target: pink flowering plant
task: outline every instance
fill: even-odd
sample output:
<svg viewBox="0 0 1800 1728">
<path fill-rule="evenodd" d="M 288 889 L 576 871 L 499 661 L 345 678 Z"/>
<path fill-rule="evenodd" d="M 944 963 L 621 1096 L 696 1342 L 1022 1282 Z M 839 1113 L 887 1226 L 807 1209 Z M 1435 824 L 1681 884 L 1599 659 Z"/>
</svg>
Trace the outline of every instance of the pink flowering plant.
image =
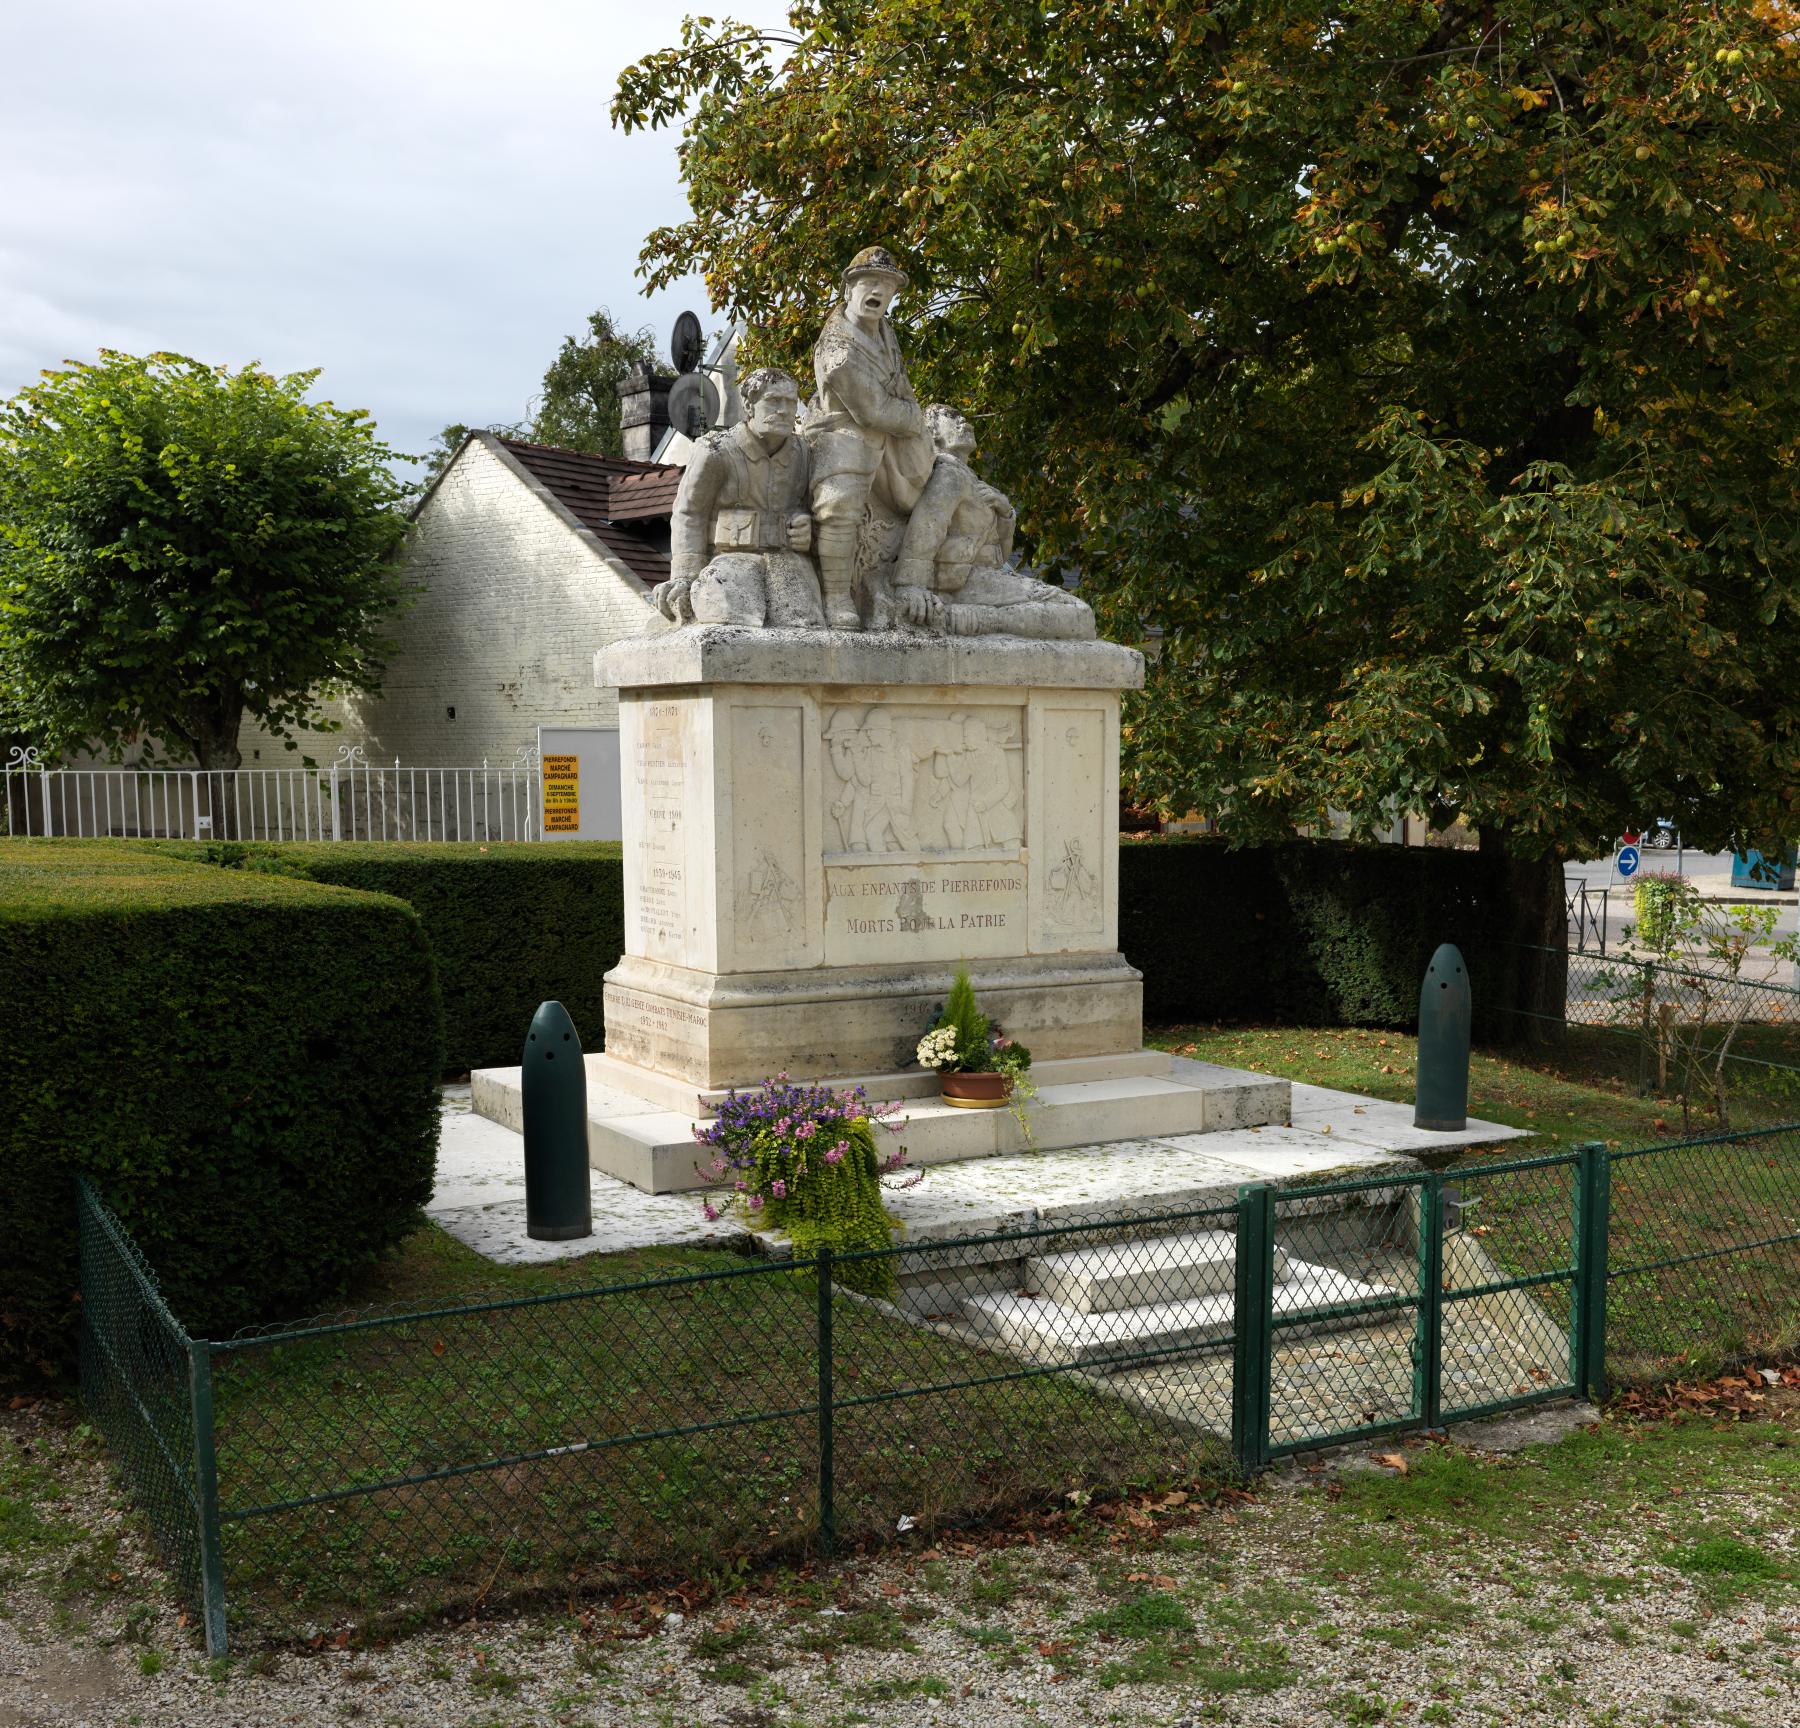
<svg viewBox="0 0 1800 1728">
<path fill-rule="evenodd" d="M 895 1223 L 882 1203 L 882 1178 L 903 1167 L 904 1145 L 884 1155 L 876 1136 L 899 1133 L 895 1104 L 871 1105 L 863 1089 L 792 1082 L 785 1072 L 746 1092 L 732 1091 L 711 1123 L 696 1130 L 696 1139 L 712 1156 L 704 1172 L 730 1188 L 726 1197 L 703 1202 L 708 1218 L 718 1218 L 730 1204 L 757 1227 L 785 1231 L 798 1254 L 810 1254 L 822 1246 L 838 1251 L 889 1247 Z M 881 1295 L 892 1286 L 892 1265 L 886 1259 L 850 1262 L 839 1275 L 847 1285 Z"/>
</svg>

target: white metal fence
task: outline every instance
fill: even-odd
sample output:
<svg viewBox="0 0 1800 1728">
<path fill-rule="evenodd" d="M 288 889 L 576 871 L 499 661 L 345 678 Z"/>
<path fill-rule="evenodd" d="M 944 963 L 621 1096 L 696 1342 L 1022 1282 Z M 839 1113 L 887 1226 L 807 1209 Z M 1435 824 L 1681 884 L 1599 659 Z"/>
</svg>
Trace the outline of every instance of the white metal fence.
<svg viewBox="0 0 1800 1728">
<path fill-rule="evenodd" d="M 537 752 L 529 747 L 504 766 L 417 768 L 368 764 L 360 746 L 343 746 L 329 767 L 214 770 L 117 767 L 70 769 L 45 765 L 31 747 L 12 748 L 4 770 L 4 834 L 16 837 L 107 837 L 256 840 L 371 841 L 534 841 L 541 838 L 541 783 Z"/>
</svg>

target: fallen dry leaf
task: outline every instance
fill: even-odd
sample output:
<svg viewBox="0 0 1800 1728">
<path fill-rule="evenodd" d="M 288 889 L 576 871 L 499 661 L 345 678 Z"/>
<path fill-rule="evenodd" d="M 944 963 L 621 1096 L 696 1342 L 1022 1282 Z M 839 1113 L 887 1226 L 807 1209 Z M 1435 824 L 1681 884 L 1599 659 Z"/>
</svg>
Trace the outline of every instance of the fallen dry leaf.
<svg viewBox="0 0 1800 1728">
<path fill-rule="evenodd" d="M 1402 1454 L 1390 1452 L 1371 1455 L 1374 1463 L 1391 1469 L 1402 1475 L 1408 1473 L 1409 1463 Z"/>
</svg>

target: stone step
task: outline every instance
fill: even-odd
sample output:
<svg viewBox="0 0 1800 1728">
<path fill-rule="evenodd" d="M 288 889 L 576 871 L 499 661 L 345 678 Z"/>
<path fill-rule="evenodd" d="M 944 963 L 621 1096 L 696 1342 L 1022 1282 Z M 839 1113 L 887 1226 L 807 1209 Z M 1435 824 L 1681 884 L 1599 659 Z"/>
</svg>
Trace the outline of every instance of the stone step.
<svg viewBox="0 0 1800 1728">
<path fill-rule="evenodd" d="M 1034 1257 L 1025 1270 L 1027 1291 L 1081 1313 L 1101 1313 L 1235 1292 L 1235 1236 L 1229 1231 L 1218 1230 L 1141 1239 Z M 1289 1276 L 1289 1258 L 1278 1246 L 1275 1251 L 1275 1277 L 1278 1285 Z"/>
<path fill-rule="evenodd" d="M 1207 1095 L 1197 1089 L 1166 1080 L 1128 1079 L 1043 1087 L 1028 1107 L 1032 1149 L 1046 1151 L 1095 1146 L 1117 1139 L 1143 1139 L 1201 1131 Z M 613 1115 L 589 1121 L 590 1164 L 647 1192 L 660 1193 L 705 1186 L 713 1180 L 702 1169 L 707 1156 L 693 1136 L 704 1120 L 667 1111 L 638 1115 Z M 967 1110 L 933 1099 L 906 1104 L 899 1133 L 880 1136 L 882 1150 L 904 1145 L 909 1169 L 1026 1151 L 1026 1138 L 1009 1110 Z"/>
<path fill-rule="evenodd" d="M 971 1110 L 952 1107 L 934 1096 L 902 1101 L 904 1127 L 897 1136 L 882 1136 L 883 1148 L 904 1144 L 910 1168 L 1036 1152 L 1049 1152 L 1235 1130 L 1260 1122 L 1284 1123 L 1288 1112 L 1289 1083 L 1242 1071 L 1176 1064 L 1166 1077 L 1147 1073 L 1039 1084 L 1037 1096 L 1024 1105 L 1030 1138 L 1010 1109 Z M 651 1194 L 701 1188 L 711 1183 L 695 1133 L 707 1118 L 667 1108 L 599 1078 L 617 1070 L 600 1066 L 588 1059 L 589 1159 L 593 1167 Z M 519 1068 L 479 1070 L 471 1078 L 475 1112 L 517 1131 L 523 1127 Z"/>
<path fill-rule="evenodd" d="M 589 1080 L 648 1099 L 647 1106 L 705 1117 L 715 1116 L 719 1107 L 732 1093 L 732 1088 L 701 1085 L 649 1070 L 599 1052 L 585 1057 Z M 1170 1079 L 1176 1060 L 1165 1051 L 1146 1048 L 1100 1056 L 1046 1059 L 1033 1064 L 1032 1077 L 1039 1087 L 1134 1077 Z M 839 1089 L 860 1087 L 871 1101 L 932 1101 L 939 1093 L 938 1075 L 928 1070 L 914 1069 L 833 1077 L 829 1083 Z M 1232 1076 L 1240 1087 L 1254 1081 L 1289 1088 L 1273 1105 L 1285 1109 L 1292 1084 L 1236 1070 Z M 1187 1085 L 1223 1080 L 1228 1071 L 1218 1070 L 1205 1076 L 1182 1076 Z"/>
<path fill-rule="evenodd" d="M 986 1295 L 970 1297 L 962 1303 L 963 1317 L 1009 1353 L 1025 1360 L 1060 1365 L 1095 1366 L 1129 1362 L 1137 1357 L 1217 1344 L 1231 1336 L 1234 1325 L 1234 1294 L 1229 1292 L 1091 1314 L 1038 1296 Z M 1366 1284 L 1329 1268 L 1291 1260 L 1285 1281 L 1275 1286 L 1273 1307 L 1277 1317 L 1321 1304 L 1355 1302 L 1394 1294 L 1390 1289 Z"/>
</svg>

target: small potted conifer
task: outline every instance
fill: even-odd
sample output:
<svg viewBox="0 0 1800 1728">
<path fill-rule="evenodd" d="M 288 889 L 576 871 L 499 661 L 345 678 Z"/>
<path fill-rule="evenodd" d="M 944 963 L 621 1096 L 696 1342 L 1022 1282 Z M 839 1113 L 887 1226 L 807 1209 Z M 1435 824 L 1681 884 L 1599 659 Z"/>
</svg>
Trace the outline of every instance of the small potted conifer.
<svg viewBox="0 0 1800 1728">
<path fill-rule="evenodd" d="M 1015 1085 L 1024 1080 L 1032 1059 L 1028 1048 L 1004 1035 L 980 1010 L 966 966 L 959 966 L 941 1013 L 916 1047 L 919 1064 L 938 1073 L 941 1097 L 948 1103 L 963 1108 L 989 1109 L 1006 1107 L 1012 1100 Z M 1024 1090 L 1028 1096 L 1031 1090 L 1027 1080 Z"/>
</svg>

